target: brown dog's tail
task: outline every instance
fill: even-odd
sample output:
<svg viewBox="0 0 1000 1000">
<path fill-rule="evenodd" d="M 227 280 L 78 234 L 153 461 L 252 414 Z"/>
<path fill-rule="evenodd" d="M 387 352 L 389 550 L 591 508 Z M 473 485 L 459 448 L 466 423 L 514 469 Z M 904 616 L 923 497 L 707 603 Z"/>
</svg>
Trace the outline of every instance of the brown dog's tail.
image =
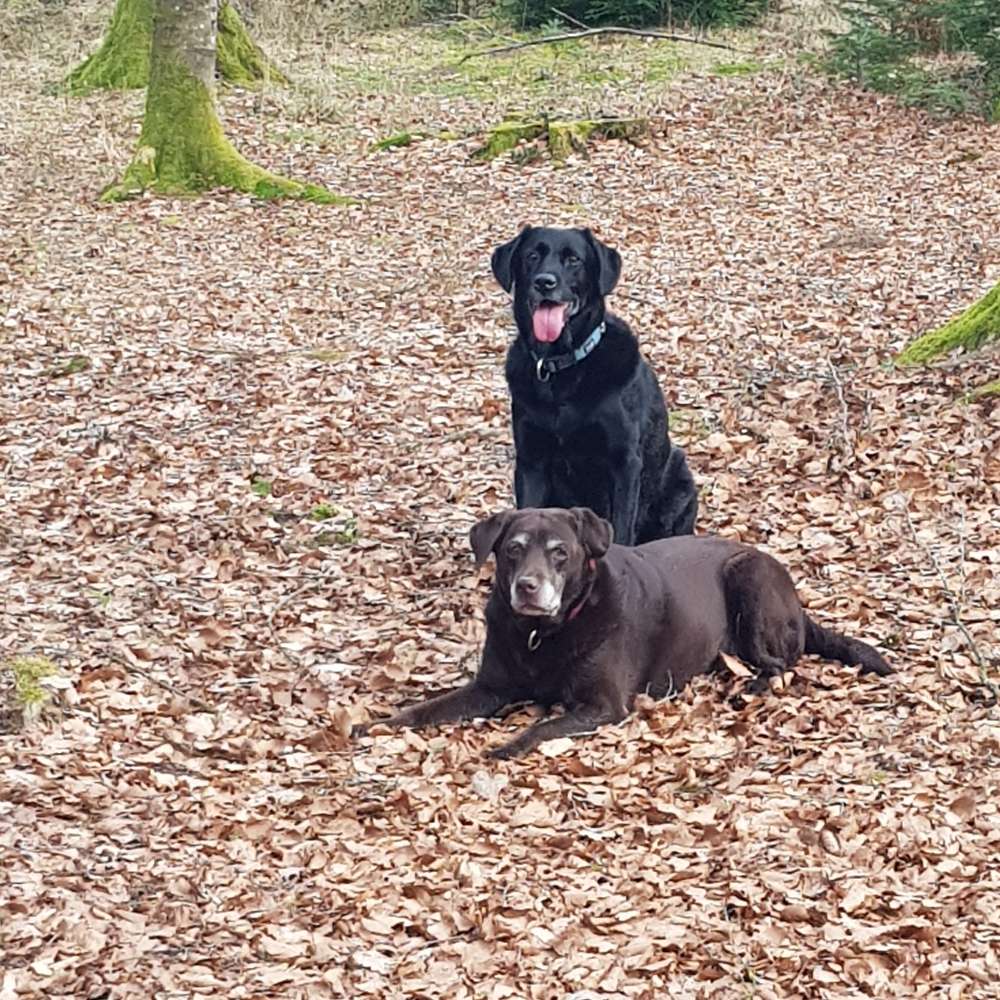
<svg viewBox="0 0 1000 1000">
<path fill-rule="evenodd" d="M 803 613 L 805 629 L 805 652 L 818 655 L 825 658 L 838 660 L 848 666 L 859 666 L 861 674 L 874 673 L 882 677 L 891 674 L 893 670 L 877 650 L 865 642 L 845 636 L 816 624 L 809 616 Z"/>
</svg>

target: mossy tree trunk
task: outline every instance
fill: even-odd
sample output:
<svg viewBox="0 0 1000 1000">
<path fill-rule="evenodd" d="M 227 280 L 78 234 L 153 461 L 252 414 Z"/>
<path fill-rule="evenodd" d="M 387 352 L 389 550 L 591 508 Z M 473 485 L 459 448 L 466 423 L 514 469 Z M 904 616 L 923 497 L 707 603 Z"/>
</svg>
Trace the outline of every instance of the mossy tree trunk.
<svg viewBox="0 0 1000 1000">
<path fill-rule="evenodd" d="M 143 123 L 138 149 L 121 182 L 108 188 L 101 197 L 107 201 L 122 200 L 147 189 L 166 194 L 182 194 L 224 187 L 250 192 L 262 198 L 292 197 L 327 203 L 349 202 L 315 186 L 280 178 L 245 160 L 225 138 L 214 105 L 217 17 L 216 0 L 154 0 L 154 22 L 149 79 Z"/>
<path fill-rule="evenodd" d="M 935 358 L 956 348 L 972 351 L 988 342 L 1000 340 L 1000 284 L 998 284 L 981 299 L 965 311 L 940 328 L 925 334 L 916 340 L 897 356 L 896 363 L 903 366 L 928 363 Z M 1000 391 L 1000 381 L 995 381 L 978 389 L 973 395 L 992 395 Z"/>
<path fill-rule="evenodd" d="M 149 80 L 154 0 L 117 0 L 108 30 L 99 49 L 73 70 L 65 79 L 64 86 L 71 93 L 79 95 L 102 89 L 139 89 L 147 86 Z M 267 81 L 279 84 L 288 83 L 287 79 L 251 38 L 236 8 L 227 0 L 223 0 L 218 12 L 217 53 L 217 68 L 220 78 L 230 84 L 249 87 Z"/>
</svg>

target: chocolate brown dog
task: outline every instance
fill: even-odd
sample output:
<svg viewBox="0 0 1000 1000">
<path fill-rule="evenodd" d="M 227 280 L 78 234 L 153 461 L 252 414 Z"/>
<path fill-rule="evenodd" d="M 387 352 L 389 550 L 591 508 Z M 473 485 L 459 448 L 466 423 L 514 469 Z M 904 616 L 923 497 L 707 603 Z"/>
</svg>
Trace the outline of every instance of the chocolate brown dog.
<svg viewBox="0 0 1000 1000">
<path fill-rule="evenodd" d="M 694 676 L 711 670 L 722 652 L 738 657 L 756 669 L 755 685 L 766 688 L 769 677 L 790 669 L 804 652 L 818 654 L 884 676 L 892 670 L 873 646 L 818 626 L 802 609 L 789 574 L 774 558 L 750 546 L 711 536 L 687 536 L 651 542 L 634 548 L 612 545 L 612 526 L 587 508 L 503 511 L 475 525 L 469 538 L 478 566 L 494 551 L 498 568 L 486 610 L 487 638 L 478 675 L 467 685 L 407 709 L 384 721 L 392 727 L 416 727 L 492 715 L 513 704 L 530 700 L 547 708 L 561 702 L 566 714 L 537 723 L 490 755 L 504 758 L 523 754 L 547 739 L 584 733 L 625 718 L 640 691 L 658 698 L 679 690 Z"/>
</svg>

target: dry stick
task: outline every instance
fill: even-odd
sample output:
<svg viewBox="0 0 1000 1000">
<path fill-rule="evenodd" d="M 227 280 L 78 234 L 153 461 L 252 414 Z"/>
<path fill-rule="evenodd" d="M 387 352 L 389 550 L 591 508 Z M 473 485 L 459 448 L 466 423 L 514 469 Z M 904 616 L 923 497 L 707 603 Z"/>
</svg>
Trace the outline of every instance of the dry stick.
<svg viewBox="0 0 1000 1000">
<path fill-rule="evenodd" d="M 104 654 L 120 665 L 127 671 L 140 674 L 148 680 L 172 694 L 176 697 L 188 702 L 206 713 L 216 714 L 218 709 L 193 695 L 183 692 L 170 683 L 158 677 L 147 669 L 129 660 L 122 655 L 112 652 L 107 652 Z"/>
<path fill-rule="evenodd" d="M 920 540 L 917 534 L 907 501 L 903 508 L 909 530 L 914 541 L 925 553 L 938 576 L 941 589 L 944 594 L 951 613 L 951 622 L 959 628 L 966 640 L 978 667 L 982 686 L 986 687 L 996 700 L 1000 695 L 997 685 L 988 677 L 987 664 L 972 634 L 961 619 L 961 605 L 958 597 L 951 587 L 936 555 L 930 546 Z"/>
<path fill-rule="evenodd" d="M 850 442 L 849 429 L 849 411 L 842 383 L 836 368 L 828 358 L 827 362 L 841 409 L 841 435 L 844 454 L 848 454 L 853 452 Z"/>
<path fill-rule="evenodd" d="M 607 27 L 591 28 L 575 32 L 553 35 L 469 53 L 457 61 L 460 64 L 471 58 L 513 51 L 532 46 L 601 35 L 610 35 L 614 34 L 644 37 L 705 46 L 745 54 L 743 51 L 725 43 L 714 42 L 667 33 L 624 27 L 611 26 Z"/>
<path fill-rule="evenodd" d="M 581 29 L 588 30 L 590 26 L 582 22 L 563 11 L 553 6 L 551 10 L 556 14 L 563 18 L 570 23 Z"/>
</svg>

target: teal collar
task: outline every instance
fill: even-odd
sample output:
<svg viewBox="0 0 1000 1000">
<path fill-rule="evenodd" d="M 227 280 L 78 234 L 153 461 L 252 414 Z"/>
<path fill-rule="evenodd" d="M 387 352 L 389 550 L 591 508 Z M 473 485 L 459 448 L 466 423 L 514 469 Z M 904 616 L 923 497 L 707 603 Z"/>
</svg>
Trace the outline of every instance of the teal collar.
<svg viewBox="0 0 1000 1000">
<path fill-rule="evenodd" d="M 536 375 L 539 381 L 548 381 L 552 375 L 574 366 L 586 358 L 600 343 L 607 325 L 602 321 L 581 345 L 571 352 L 555 356 L 541 357 L 531 352 L 536 364 Z"/>
</svg>

